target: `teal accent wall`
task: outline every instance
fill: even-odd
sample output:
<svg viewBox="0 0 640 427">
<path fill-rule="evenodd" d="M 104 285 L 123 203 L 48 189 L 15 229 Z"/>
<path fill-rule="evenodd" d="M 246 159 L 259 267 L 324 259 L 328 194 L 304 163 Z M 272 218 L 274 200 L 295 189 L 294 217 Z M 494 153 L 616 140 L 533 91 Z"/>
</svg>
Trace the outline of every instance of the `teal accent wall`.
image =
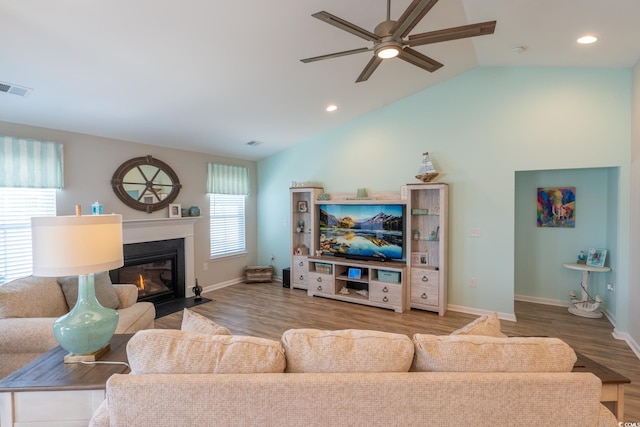
<svg viewBox="0 0 640 427">
<path fill-rule="evenodd" d="M 587 254 L 590 247 L 607 249 L 606 266 L 616 265 L 617 231 L 618 177 L 617 168 L 591 168 L 581 169 L 516 172 L 515 217 L 515 295 L 524 299 L 560 305 L 569 305 L 569 292 L 574 291 L 580 296 L 581 272 L 565 268 L 561 264 L 576 262 L 579 250 Z M 576 219 L 574 228 L 537 227 L 536 216 L 537 203 L 536 196 L 538 187 L 575 187 L 576 202 L 575 209 Z M 592 273 L 590 279 L 590 292 L 592 296 L 601 295 L 604 307 L 615 313 L 615 294 L 606 291 L 606 283 L 617 284 L 616 276 L 617 270 L 607 273 Z"/>
<path fill-rule="evenodd" d="M 628 287 L 629 232 L 629 211 L 631 73 L 629 69 L 531 68 L 477 68 L 464 74 L 345 124 L 259 162 L 258 259 L 268 263 L 270 253 L 275 254 L 277 271 L 289 264 L 289 214 L 288 191 L 292 181 L 316 181 L 323 184 L 327 192 L 353 192 L 362 186 L 373 192 L 398 191 L 402 184 L 413 182 L 424 151 L 429 151 L 436 167 L 442 174 L 438 180 L 450 184 L 449 305 L 513 314 L 515 288 L 516 171 L 606 168 L 618 168 L 617 203 L 619 212 L 615 252 L 618 287 Z M 364 90 L 375 90 L 375 77 L 362 85 Z M 480 228 L 482 237 L 470 238 L 470 228 Z M 471 277 L 477 278 L 477 288 L 469 287 Z M 572 247 L 566 256 L 573 257 L 576 251 Z"/>
</svg>

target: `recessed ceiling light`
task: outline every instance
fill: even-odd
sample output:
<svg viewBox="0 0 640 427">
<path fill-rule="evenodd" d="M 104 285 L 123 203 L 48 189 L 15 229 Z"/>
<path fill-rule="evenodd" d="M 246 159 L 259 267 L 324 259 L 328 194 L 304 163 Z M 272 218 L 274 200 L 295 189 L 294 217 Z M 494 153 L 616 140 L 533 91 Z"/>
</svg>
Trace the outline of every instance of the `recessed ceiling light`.
<svg viewBox="0 0 640 427">
<path fill-rule="evenodd" d="M 582 36 L 576 40 L 580 44 L 590 44 L 595 43 L 598 39 L 598 38 L 592 35 L 584 35 L 586 36 Z"/>
<path fill-rule="evenodd" d="M 328 106 L 327 105 L 326 110 L 327 112 L 331 112 L 336 111 L 338 107 L 336 105 L 332 104 Z"/>
</svg>

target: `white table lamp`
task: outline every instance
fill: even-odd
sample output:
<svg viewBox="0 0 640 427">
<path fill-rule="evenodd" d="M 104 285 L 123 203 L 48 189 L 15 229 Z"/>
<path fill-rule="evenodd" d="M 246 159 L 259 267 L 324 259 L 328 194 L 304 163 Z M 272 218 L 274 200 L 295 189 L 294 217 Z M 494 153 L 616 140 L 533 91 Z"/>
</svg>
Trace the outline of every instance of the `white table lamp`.
<svg viewBox="0 0 640 427">
<path fill-rule="evenodd" d="M 95 297 L 94 273 L 118 268 L 123 265 L 122 215 L 108 215 L 33 217 L 31 221 L 32 231 L 33 272 L 34 276 L 51 277 L 78 275 L 78 299 L 71 311 L 54 322 L 53 329 L 55 337 L 60 346 L 72 354 L 64 361 L 95 360 L 96 354 L 107 345 L 114 333 L 118 322 L 118 314 L 115 310 L 101 306 Z"/>
</svg>

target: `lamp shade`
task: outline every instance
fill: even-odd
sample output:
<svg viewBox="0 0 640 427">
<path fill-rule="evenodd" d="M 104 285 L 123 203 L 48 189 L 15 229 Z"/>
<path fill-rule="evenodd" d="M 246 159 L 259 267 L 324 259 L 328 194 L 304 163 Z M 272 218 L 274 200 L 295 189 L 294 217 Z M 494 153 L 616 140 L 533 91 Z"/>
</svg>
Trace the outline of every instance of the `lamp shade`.
<svg viewBox="0 0 640 427">
<path fill-rule="evenodd" d="M 122 215 L 103 215 L 38 217 L 31 217 L 33 268 L 33 274 L 37 276 L 52 277 L 86 274 L 110 270 L 123 266 Z"/>
</svg>

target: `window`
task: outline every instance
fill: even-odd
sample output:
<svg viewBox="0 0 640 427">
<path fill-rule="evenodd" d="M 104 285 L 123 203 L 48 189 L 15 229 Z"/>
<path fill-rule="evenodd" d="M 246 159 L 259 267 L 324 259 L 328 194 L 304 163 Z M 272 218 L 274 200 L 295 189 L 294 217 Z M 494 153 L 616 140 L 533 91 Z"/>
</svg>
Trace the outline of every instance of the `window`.
<svg viewBox="0 0 640 427">
<path fill-rule="evenodd" d="M 0 285 L 17 278 L 32 274 L 31 231 L 31 216 L 56 216 L 56 190 L 49 188 L 0 188 Z"/>
<path fill-rule="evenodd" d="M 250 183 L 248 167 L 242 166 L 208 163 L 207 192 L 210 197 L 210 257 L 215 258 L 240 254 L 246 252 L 245 228 L 245 199 L 249 192 Z"/>
<path fill-rule="evenodd" d="M 246 252 L 245 227 L 245 195 L 217 194 L 210 194 L 210 256 L 213 258 L 234 255 Z"/>
<path fill-rule="evenodd" d="M 32 273 L 31 235 L 31 216 L 56 216 L 56 189 L 63 189 L 63 147 L 61 143 L 41 141 L 0 135 L 0 284 Z"/>
</svg>

